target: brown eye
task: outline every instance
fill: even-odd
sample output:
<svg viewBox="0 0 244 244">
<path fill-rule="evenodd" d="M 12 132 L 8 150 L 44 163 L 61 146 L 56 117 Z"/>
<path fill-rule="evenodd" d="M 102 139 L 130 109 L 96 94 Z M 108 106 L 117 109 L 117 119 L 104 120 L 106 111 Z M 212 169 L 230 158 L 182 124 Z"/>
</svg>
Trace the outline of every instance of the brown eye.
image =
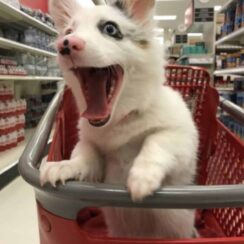
<svg viewBox="0 0 244 244">
<path fill-rule="evenodd" d="M 65 35 L 68 35 L 72 33 L 74 31 L 70 28 L 65 31 Z"/>
</svg>

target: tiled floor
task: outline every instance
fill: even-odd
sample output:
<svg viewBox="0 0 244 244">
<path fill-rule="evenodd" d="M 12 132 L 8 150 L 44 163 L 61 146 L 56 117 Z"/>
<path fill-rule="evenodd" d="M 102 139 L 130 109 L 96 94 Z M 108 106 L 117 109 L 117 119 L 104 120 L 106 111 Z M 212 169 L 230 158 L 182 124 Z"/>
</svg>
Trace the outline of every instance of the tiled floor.
<svg viewBox="0 0 244 244">
<path fill-rule="evenodd" d="M 34 194 L 33 189 L 26 183 L 20 178 L 18 178 L 6 187 L 0 191 L 0 244 L 39 244 L 38 230 L 36 210 Z"/>
</svg>

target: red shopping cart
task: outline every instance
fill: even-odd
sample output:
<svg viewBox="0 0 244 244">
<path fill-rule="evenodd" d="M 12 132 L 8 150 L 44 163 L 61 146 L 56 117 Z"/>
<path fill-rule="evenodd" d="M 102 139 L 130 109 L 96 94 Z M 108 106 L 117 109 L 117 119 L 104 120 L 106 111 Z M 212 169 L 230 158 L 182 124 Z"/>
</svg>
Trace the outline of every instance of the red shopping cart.
<svg viewBox="0 0 244 244">
<path fill-rule="evenodd" d="M 75 102 L 70 90 L 66 89 L 63 95 L 61 90 L 56 96 L 40 124 L 33 138 L 20 159 L 19 169 L 21 174 L 35 189 L 37 201 L 41 244 L 157 244 L 244 244 L 244 209 L 240 206 L 244 206 L 244 188 L 242 184 L 244 179 L 244 144 L 216 118 L 217 109 L 219 102 L 217 91 L 209 85 L 210 77 L 206 70 L 199 68 L 176 66 L 168 66 L 166 70 L 167 84 L 181 92 L 192 112 L 200 133 L 199 165 L 198 180 L 199 185 L 165 188 L 156 193 L 154 197 L 146 199 L 143 203 L 132 203 L 129 195 L 125 189 L 101 184 L 93 184 L 77 182 L 68 182 L 66 186 L 59 186 L 55 189 L 50 186 L 40 188 L 38 166 L 41 158 L 49 151 L 48 159 L 58 161 L 64 159 L 68 159 L 77 140 L 76 124 L 78 119 L 78 113 L 74 110 Z M 113 238 L 108 238 L 103 217 L 98 208 L 102 206 L 160 208 L 195 208 L 199 209 L 196 220 L 196 226 L 201 234 L 200 238 L 184 240 L 149 240 Z M 220 105 L 238 118 L 243 121 L 243 111 L 230 104 L 223 101 Z M 50 148 L 46 146 L 52 125 L 56 118 L 56 128 Z"/>
</svg>

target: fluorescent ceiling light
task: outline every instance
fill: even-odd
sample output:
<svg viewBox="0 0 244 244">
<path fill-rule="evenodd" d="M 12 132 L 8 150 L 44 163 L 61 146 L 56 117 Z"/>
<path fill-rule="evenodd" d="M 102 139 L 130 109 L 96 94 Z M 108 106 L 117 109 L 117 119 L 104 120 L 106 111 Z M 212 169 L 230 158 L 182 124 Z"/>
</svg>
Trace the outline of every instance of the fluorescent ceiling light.
<svg viewBox="0 0 244 244">
<path fill-rule="evenodd" d="M 191 37 L 199 37 L 203 36 L 203 33 L 188 33 L 188 36 Z"/>
<path fill-rule="evenodd" d="M 218 5 L 214 7 L 214 10 L 217 12 L 221 10 L 222 8 L 222 6 Z"/>
<path fill-rule="evenodd" d="M 155 28 L 154 31 L 157 32 L 164 32 L 164 29 L 162 28 Z"/>
<path fill-rule="evenodd" d="M 176 20 L 177 18 L 177 16 L 175 15 L 162 15 L 160 16 L 154 16 L 154 20 Z"/>
<path fill-rule="evenodd" d="M 164 38 L 162 37 L 156 37 L 156 38 L 159 42 L 162 46 L 164 43 Z"/>
</svg>

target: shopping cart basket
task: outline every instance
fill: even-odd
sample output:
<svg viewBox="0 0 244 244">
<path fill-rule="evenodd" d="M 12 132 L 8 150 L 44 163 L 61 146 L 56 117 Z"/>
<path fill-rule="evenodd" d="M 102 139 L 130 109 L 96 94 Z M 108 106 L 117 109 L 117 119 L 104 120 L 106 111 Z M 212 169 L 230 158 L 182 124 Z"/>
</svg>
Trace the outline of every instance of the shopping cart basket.
<svg viewBox="0 0 244 244">
<path fill-rule="evenodd" d="M 191 186 L 171 187 L 164 188 L 141 203 L 133 203 L 128 192 L 124 188 L 120 187 L 102 184 L 92 184 L 80 182 L 68 182 L 66 186 L 60 185 L 56 188 L 49 186 L 41 187 L 39 179 L 39 167 L 41 159 L 48 153 L 49 160 L 55 160 L 68 159 L 77 140 L 76 124 L 79 114 L 74 110 L 75 102 L 70 90 L 66 89 L 64 93 L 60 90 L 52 102 L 37 129 L 35 134 L 25 150 L 20 160 L 19 169 L 21 174 L 35 189 L 37 203 L 41 244 L 155 244 L 207 244 L 244 244 L 244 211 L 242 207 L 244 203 L 244 188 L 242 184 L 244 179 L 244 144 L 216 118 L 216 113 L 219 102 L 217 91 L 209 86 L 210 78 L 206 70 L 190 67 L 170 66 L 165 69 L 168 85 L 181 92 L 187 103 L 193 112 L 193 115 L 200 132 L 201 145 L 199 151 L 200 155 L 199 160 L 198 185 Z M 136 208 L 152 208 L 197 209 L 196 225 L 201 236 L 200 238 L 185 240 L 149 240 L 113 238 L 108 238 L 103 217 L 98 208 L 104 206 Z M 219 106 L 244 123 L 244 112 L 229 102 L 221 101 Z M 56 121 L 55 131 L 51 145 L 48 144 L 49 137 L 54 121 Z"/>
</svg>

